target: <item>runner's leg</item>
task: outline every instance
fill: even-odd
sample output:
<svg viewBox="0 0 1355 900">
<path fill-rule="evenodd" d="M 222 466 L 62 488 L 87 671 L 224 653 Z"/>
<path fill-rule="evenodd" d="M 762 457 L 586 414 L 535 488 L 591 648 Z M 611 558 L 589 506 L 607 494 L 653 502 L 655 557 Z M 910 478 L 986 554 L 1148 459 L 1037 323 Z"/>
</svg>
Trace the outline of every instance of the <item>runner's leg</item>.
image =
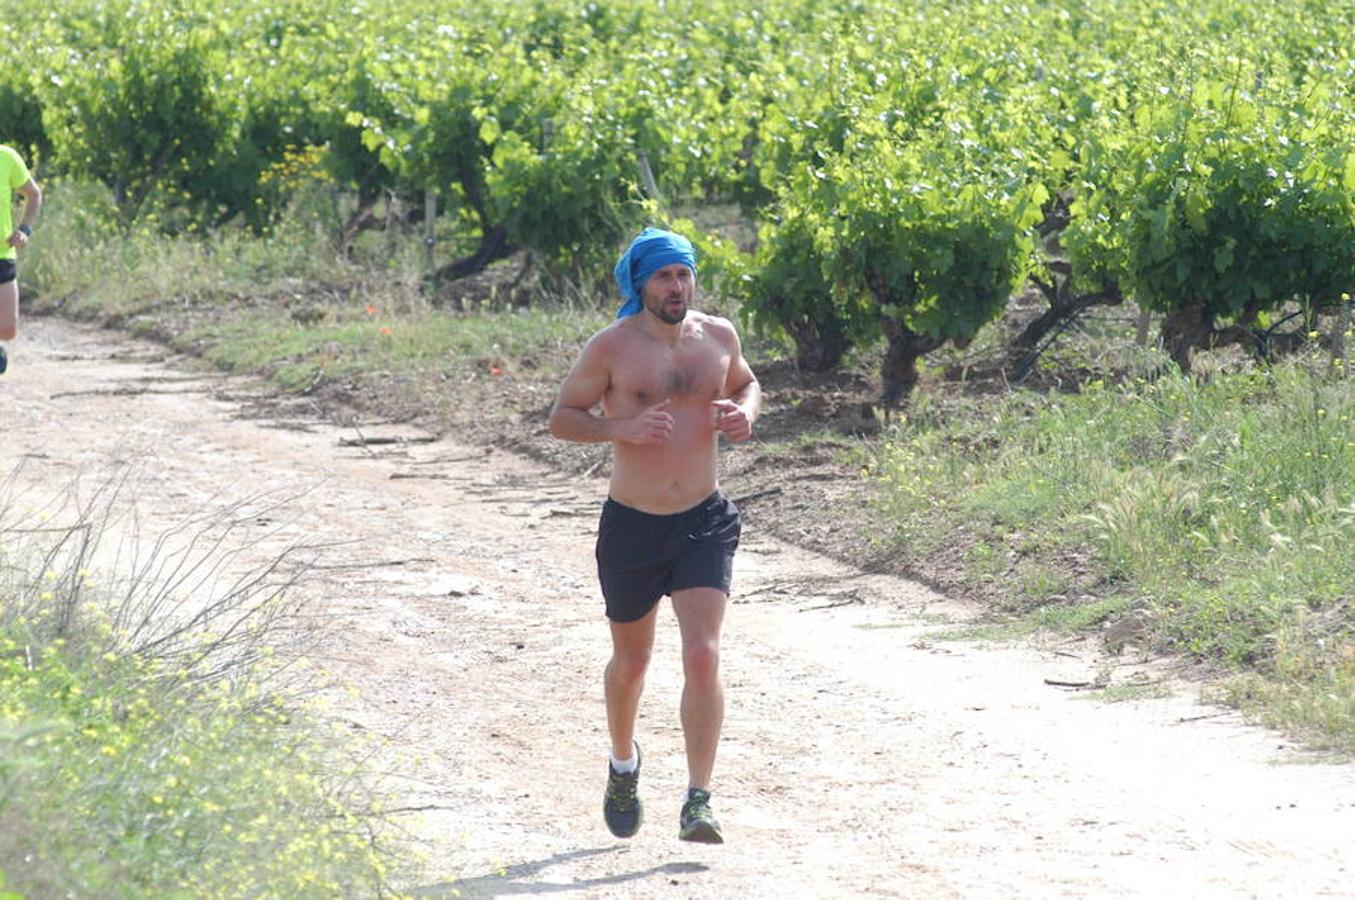
<svg viewBox="0 0 1355 900">
<path fill-rule="evenodd" d="M 18 302 L 19 296 L 17 279 L 0 285 L 0 340 L 6 341 L 11 340 L 16 336 L 18 323 Z"/>
<path fill-rule="evenodd" d="M 618 761 L 633 757 L 635 724 L 645 676 L 652 652 L 658 608 L 657 604 L 644 617 L 633 622 L 609 621 L 614 652 L 604 672 L 604 689 L 608 724 L 612 745 L 612 754 Z"/>
<path fill-rule="evenodd" d="M 719 638 L 728 596 L 717 588 L 701 587 L 675 591 L 672 596 L 673 606 L 679 622 L 683 646 L 684 685 L 681 703 L 681 717 L 687 754 L 690 787 L 708 791 L 723 720 L 724 698 L 719 675 Z"/>
</svg>

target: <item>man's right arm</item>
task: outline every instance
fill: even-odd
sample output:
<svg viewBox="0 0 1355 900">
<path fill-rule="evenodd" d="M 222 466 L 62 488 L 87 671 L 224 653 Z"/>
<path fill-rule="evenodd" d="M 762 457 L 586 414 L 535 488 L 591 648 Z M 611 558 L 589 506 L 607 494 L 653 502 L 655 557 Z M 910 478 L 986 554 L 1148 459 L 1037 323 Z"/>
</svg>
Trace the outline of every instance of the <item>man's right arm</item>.
<svg viewBox="0 0 1355 900">
<path fill-rule="evenodd" d="M 560 439 L 588 443 L 613 441 L 614 424 L 610 420 L 593 415 L 592 409 L 603 397 L 610 381 L 609 369 L 604 358 L 604 348 L 599 346 L 606 342 L 601 335 L 595 335 L 584 347 L 562 386 L 548 420 L 549 433 Z"/>
<path fill-rule="evenodd" d="M 610 442 L 617 441 L 638 444 L 660 444 L 667 440 L 673 428 L 673 417 L 666 411 L 668 399 L 646 409 L 634 416 L 616 419 L 593 415 L 592 409 L 603 397 L 610 384 L 609 350 L 606 337 L 600 333 L 589 340 L 563 384 L 548 421 L 549 432 L 559 439 L 587 443 Z"/>
</svg>

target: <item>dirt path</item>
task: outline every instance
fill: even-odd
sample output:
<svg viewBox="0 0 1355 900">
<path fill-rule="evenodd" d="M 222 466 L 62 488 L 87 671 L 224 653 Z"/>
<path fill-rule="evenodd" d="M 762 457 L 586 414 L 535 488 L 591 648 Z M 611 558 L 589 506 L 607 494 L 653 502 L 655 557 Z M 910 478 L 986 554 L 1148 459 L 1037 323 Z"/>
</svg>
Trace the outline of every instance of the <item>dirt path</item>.
<svg viewBox="0 0 1355 900">
<path fill-rule="evenodd" d="M 599 688 L 607 634 L 592 582 L 591 535 L 605 483 L 566 478 L 514 457 L 444 441 L 393 448 L 342 448 L 355 431 L 278 409 L 259 419 L 246 381 L 186 376 L 153 347 L 52 320 L 28 320 L 1 386 L 0 477 L 20 463 L 25 496 L 49 496 L 78 473 L 85 484 L 130 471 L 144 528 L 264 490 L 298 496 L 261 526 L 330 541 L 353 540 L 342 560 L 361 568 L 324 571 L 306 588 L 326 611 L 327 669 L 345 686 L 337 711 L 356 727 L 389 738 L 388 758 L 417 814 L 407 816 L 433 861 L 421 895 L 474 897 L 531 894 L 598 897 L 1087 896 L 1355 896 L 1355 766 L 1316 764 L 1280 738 L 1192 700 L 1189 687 L 1162 698 L 1100 704 L 1045 682 L 1093 680 L 1099 662 L 1079 646 L 1012 650 L 936 639 L 938 625 L 965 619 L 968 611 L 905 581 L 861 574 L 756 534 L 748 535 L 736 567 L 736 603 L 728 617 L 723 662 L 730 702 L 714 797 L 730 843 L 710 849 L 676 841 L 676 814 L 685 779 L 676 713 L 680 666 L 672 612 L 666 610 L 641 716 L 648 823 L 629 843 L 611 839 L 599 815 L 606 745 Z M 1110 672 L 1116 684 L 1163 676 L 1151 666 L 1122 658 Z M 412 434 L 410 429 L 366 424 L 364 434 Z"/>
</svg>

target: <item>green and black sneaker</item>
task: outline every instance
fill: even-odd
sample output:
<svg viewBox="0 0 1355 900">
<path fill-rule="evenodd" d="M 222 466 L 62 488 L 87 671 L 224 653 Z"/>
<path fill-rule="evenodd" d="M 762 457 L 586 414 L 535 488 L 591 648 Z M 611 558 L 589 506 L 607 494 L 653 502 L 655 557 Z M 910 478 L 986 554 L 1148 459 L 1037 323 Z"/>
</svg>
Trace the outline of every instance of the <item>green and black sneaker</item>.
<svg viewBox="0 0 1355 900">
<path fill-rule="evenodd" d="M 637 833 L 643 821 L 643 805 L 637 794 L 639 774 L 640 750 L 637 742 L 635 746 L 636 750 L 637 766 L 634 772 L 624 774 L 616 772 L 608 762 L 608 779 L 604 803 L 604 816 L 607 826 L 612 834 L 620 838 L 629 838 Z"/>
<path fill-rule="evenodd" d="M 712 844 L 723 844 L 723 839 L 721 829 L 710 808 L 710 792 L 691 787 L 681 812 L 679 838 L 685 841 Z"/>
</svg>

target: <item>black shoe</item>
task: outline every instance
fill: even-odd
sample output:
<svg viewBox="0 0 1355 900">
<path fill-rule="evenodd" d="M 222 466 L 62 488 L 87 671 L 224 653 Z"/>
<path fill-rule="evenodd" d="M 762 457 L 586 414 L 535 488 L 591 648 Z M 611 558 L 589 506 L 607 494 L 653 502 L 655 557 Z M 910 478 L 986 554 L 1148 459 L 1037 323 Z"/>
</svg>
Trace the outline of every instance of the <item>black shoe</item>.
<svg viewBox="0 0 1355 900">
<path fill-rule="evenodd" d="M 3 345 L 0 345 L 0 374 L 3 374 L 7 369 L 7 362 L 8 364 L 7 354 Z"/>
<path fill-rule="evenodd" d="M 692 787 L 689 791 L 681 812 L 679 839 L 686 841 L 711 844 L 723 844 L 723 838 L 721 830 L 710 809 L 710 792 Z"/>
<path fill-rule="evenodd" d="M 637 766 L 634 772 L 624 774 L 618 773 L 608 763 L 608 780 L 604 803 L 604 817 L 607 825 L 612 834 L 621 838 L 629 838 L 638 832 L 643 820 L 643 804 L 637 795 L 640 755 L 638 743 L 635 744 Z"/>
</svg>

